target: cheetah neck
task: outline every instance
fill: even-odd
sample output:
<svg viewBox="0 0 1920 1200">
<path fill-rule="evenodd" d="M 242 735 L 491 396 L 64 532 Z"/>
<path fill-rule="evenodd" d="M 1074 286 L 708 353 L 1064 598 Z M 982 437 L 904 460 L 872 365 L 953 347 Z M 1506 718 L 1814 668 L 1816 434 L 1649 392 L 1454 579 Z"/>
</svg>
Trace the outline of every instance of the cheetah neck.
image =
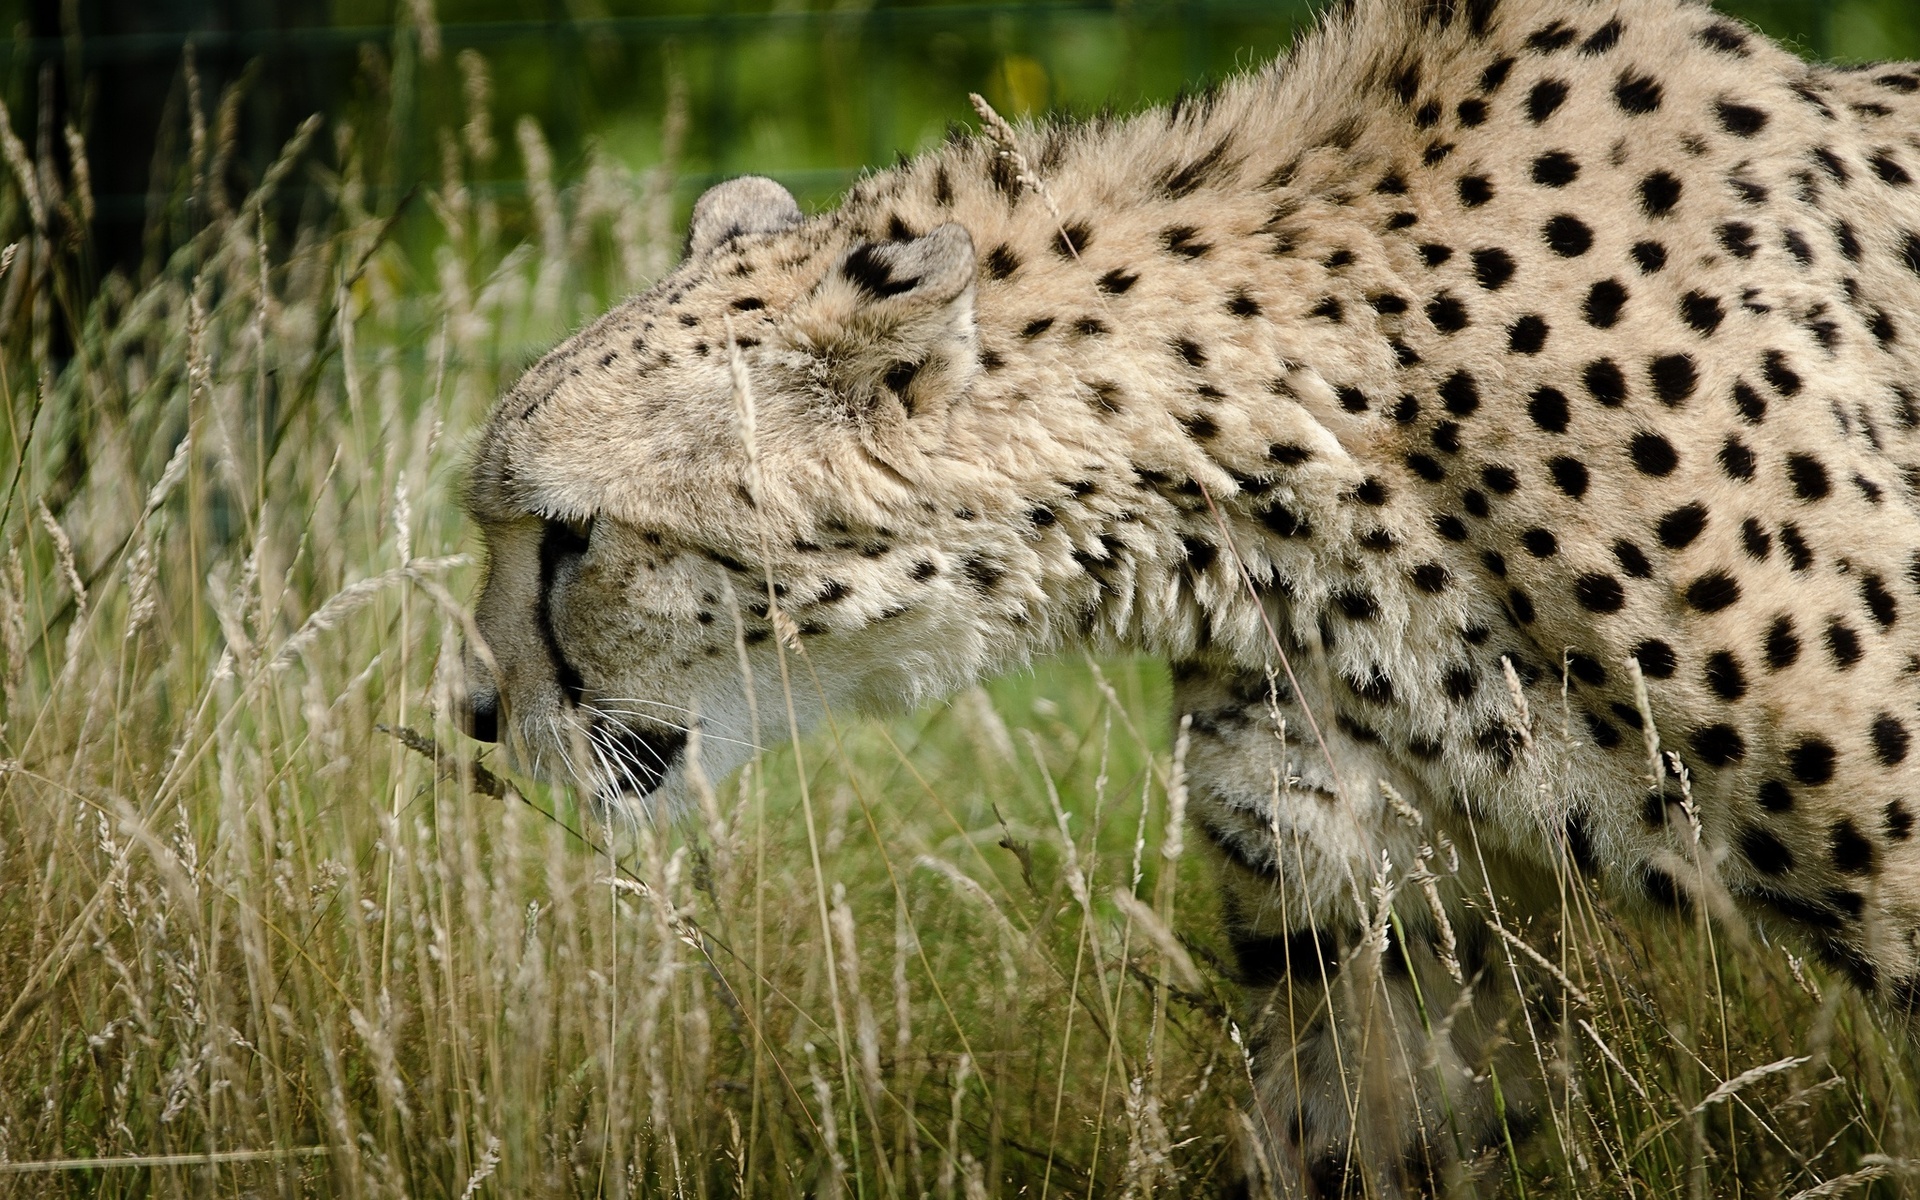
<svg viewBox="0 0 1920 1200">
<path fill-rule="evenodd" d="M 1326 320 L 1300 317 L 1300 297 L 1327 295 L 1330 269 L 1319 246 L 1299 246 L 1300 227 L 1352 226 L 1355 256 L 1381 257 L 1351 211 L 1350 181 L 1380 169 L 1363 154 L 1324 144 L 1292 155 L 1243 153 L 1242 142 L 1261 140 L 1244 112 L 1217 115 L 1236 135 L 1212 135 L 1216 119 L 1192 118 L 1186 141 L 1202 150 L 1183 166 L 1138 166 L 1132 179 L 1111 163 L 1151 161 L 1129 152 L 1141 125 L 1088 129 L 1067 149 L 1050 148 L 1043 133 L 1031 153 L 1056 163 L 1044 196 L 996 182 L 996 159 L 969 162 L 966 147 L 898 172 L 851 200 L 843 215 L 857 237 L 957 220 L 971 232 L 981 267 L 975 311 L 981 369 L 965 397 L 948 411 L 932 449 L 951 511 L 978 515 L 955 531 L 969 576 L 1018 615 L 1022 656 L 1075 643 L 1180 658 L 1211 652 L 1264 666 L 1277 643 L 1309 634 L 1289 627 L 1285 600 L 1318 577 L 1320 548 L 1366 532 L 1331 528 L 1346 518 L 1336 496 L 1367 484 L 1351 450 L 1330 433 L 1344 402 L 1326 376 L 1350 373 L 1357 344 L 1312 328 Z M 1255 79 L 1222 98 L 1219 105 L 1246 109 Z M 1166 175 L 1193 189 L 1170 204 Z M 973 538 L 987 526 L 1013 536 Z"/>
</svg>

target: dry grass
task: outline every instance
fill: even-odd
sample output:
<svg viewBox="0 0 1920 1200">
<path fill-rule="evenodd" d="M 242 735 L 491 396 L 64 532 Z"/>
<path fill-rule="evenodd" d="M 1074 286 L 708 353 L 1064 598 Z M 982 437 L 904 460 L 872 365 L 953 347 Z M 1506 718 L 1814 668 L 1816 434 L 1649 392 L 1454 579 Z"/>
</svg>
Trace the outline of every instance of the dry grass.
<svg viewBox="0 0 1920 1200">
<path fill-rule="evenodd" d="M 437 671 L 457 643 L 474 572 L 455 503 L 463 440 L 529 352 L 670 261 L 671 163 L 636 177 L 604 161 L 569 190 L 546 178 L 540 130 L 523 122 L 514 135 L 531 170 L 528 212 L 503 215 L 462 180 L 496 139 L 479 112 L 442 137 L 447 171 L 402 247 L 386 214 L 366 212 L 362 138 L 327 130 L 289 154 L 332 189 L 330 222 L 264 247 L 260 198 L 220 195 L 203 148 L 177 202 L 194 234 L 151 284 L 86 286 L 75 239 L 87 205 L 80 176 L 36 167 L 16 142 L 1 222 L 19 246 L 0 278 L 0 380 L 7 409 L 0 624 L 4 693 L 0 838 L 0 1196 L 1125 1195 L 1200 1194 L 1222 1184 L 1247 1075 L 1204 862 L 1182 848 L 1164 674 L 1151 663 L 1065 663 L 889 725 L 849 722 L 718 784 L 680 824 L 610 837 L 562 793 L 485 773 L 445 723 Z M 1559 1034 L 1531 1029 L 1551 1113 L 1518 1165 L 1482 1164 L 1465 1193 L 1660 1196 L 1898 1194 L 1915 1144 L 1911 1051 L 1836 980 L 1737 924 L 1626 922 L 1576 886 L 1558 914 L 1510 915 L 1514 961 L 1544 951 L 1570 980 Z M 1542 937 L 1556 916 L 1575 933 L 1559 951 Z"/>
</svg>

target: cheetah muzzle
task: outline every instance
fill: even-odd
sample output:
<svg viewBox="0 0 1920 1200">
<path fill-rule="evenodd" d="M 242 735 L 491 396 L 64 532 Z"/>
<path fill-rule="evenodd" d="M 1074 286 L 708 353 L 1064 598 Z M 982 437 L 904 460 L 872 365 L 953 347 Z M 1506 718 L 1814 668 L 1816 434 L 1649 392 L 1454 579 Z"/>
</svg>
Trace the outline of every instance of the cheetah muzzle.
<svg viewBox="0 0 1920 1200">
<path fill-rule="evenodd" d="M 1757 920 L 1790 931 L 1888 1006 L 1920 999 L 1920 848 L 1913 845 L 1920 654 L 1920 67 L 1812 67 L 1704 6 L 1672 0 L 1358 0 L 1280 61 L 1202 98 L 1129 118 L 1025 130 L 1018 149 L 1047 194 L 991 140 L 961 139 L 859 182 L 836 211 L 809 218 L 770 180 L 735 179 L 701 198 L 679 269 L 549 353 L 500 401 L 473 460 L 469 505 L 490 549 L 469 720 L 525 769 L 567 777 L 606 797 L 680 794 L 697 725 L 702 768 L 717 775 L 788 732 L 779 638 L 800 638 L 821 684 L 791 689 L 803 729 L 830 708 L 896 712 L 1065 648 L 1154 653 L 1173 662 L 1177 711 L 1190 722 L 1193 822 L 1215 853 L 1255 1030 L 1254 1165 L 1285 1192 L 1426 1187 L 1486 1142 L 1496 1124 L 1484 1068 L 1503 1051 L 1496 1011 L 1473 1009 L 1429 1046 L 1416 999 L 1454 994 L 1491 952 L 1479 894 L 1550 912 L 1556 871 L 1582 870 L 1615 894 L 1674 909 L 1699 903 L 1694 821 L 1726 894 Z M 1382 860 L 1444 876 L 1434 903 L 1401 901 L 1395 943 L 1370 947 L 1361 913 Z M 1473 836 L 1474 867 L 1444 874 Z M 1431 1063 L 1410 1086 L 1391 1064 Z"/>
</svg>

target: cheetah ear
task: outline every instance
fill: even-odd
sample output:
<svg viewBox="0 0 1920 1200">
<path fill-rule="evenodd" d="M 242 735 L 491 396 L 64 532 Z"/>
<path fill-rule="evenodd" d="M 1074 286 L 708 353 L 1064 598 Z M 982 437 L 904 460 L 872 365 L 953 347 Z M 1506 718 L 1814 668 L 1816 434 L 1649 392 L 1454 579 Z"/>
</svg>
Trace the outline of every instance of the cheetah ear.
<svg viewBox="0 0 1920 1200">
<path fill-rule="evenodd" d="M 973 242 L 965 227 L 950 222 L 925 235 L 904 241 L 864 242 L 854 245 L 791 311 L 784 331 L 796 346 L 822 362 L 841 399 L 856 408 L 872 408 L 891 400 L 909 416 L 942 408 L 969 385 L 978 368 L 979 357 L 974 318 L 976 263 Z"/>
<path fill-rule="evenodd" d="M 692 258 L 704 254 L 740 236 L 778 231 L 801 223 L 804 219 L 795 200 L 785 188 L 767 177 L 743 176 L 716 185 L 702 194 L 695 204 L 688 233 L 685 257 Z"/>
</svg>

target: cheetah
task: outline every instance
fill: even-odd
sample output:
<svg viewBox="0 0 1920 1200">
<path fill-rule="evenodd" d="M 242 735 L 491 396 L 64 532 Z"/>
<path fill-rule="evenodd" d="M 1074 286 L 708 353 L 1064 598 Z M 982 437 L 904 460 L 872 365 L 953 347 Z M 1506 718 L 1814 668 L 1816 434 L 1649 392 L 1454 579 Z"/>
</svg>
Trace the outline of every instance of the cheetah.
<svg viewBox="0 0 1920 1200">
<path fill-rule="evenodd" d="M 674 798 L 686 785 L 689 724 L 737 733 L 702 743 L 708 773 L 789 731 L 778 663 L 789 639 L 803 645 L 821 686 L 793 689 L 801 728 L 830 708 L 898 712 L 1065 649 L 1155 654 L 1171 662 L 1195 827 L 1216 862 L 1253 1028 L 1252 1172 L 1295 1194 L 1419 1191 L 1499 1134 L 1485 1068 L 1503 1039 L 1473 1008 L 1429 1040 L 1418 1000 L 1443 1007 L 1488 970 L 1488 900 L 1549 912 L 1571 872 L 1633 903 L 1678 910 L 1721 900 L 1801 941 L 1891 1009 L 1920 1001 L 1920 752 L 1920 66 L 1818 67 L 1691 0 L 1353 0 L 1275 63 L 1199 97 L 1135 115 L 964 137 L 858 181 L 837 209 L 809 218 L 769 179 L 737 178 L 699 199 L 679 268 L 547 354 L 498 404 L 472 461 L 468 507 L 489 548 L 465 720 L 525 769 L 560 774 L 611 803 Z M 1389 925 L 1369 892 L 1385 871 L 1435 885 L 1401 889 Z M 1505 1118 L 1528 1105 L 1510 1083 Z"/>
</svg>

